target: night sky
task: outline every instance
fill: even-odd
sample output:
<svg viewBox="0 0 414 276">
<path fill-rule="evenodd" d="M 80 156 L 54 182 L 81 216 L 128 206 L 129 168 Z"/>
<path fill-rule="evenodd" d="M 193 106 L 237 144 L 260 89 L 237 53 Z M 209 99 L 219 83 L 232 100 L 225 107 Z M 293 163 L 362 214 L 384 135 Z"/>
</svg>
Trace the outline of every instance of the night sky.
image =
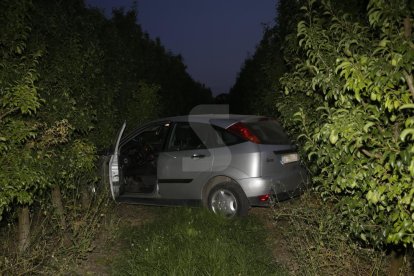
<svg viewBox="0 0 414 276">
<path fill-rule="evenodd" d="M 273 25 L 277 0 L 146 0 L 137 0 L 138 12 L 138 22 L 147 33 L 153 38 L 159 37 L 164 46 L 175 54 L 182 54 L 188 73 L 196 80 L 211 88 L 214 95 L 227 92 L 234 83 L 237 75 L 245 59 L 255 51 L 255 47 L 260 41 L 263 31 L 263 24 Z M 123 7 L 128 10 L 132 5 L 132 0 L 86 0 L 86 4 L 104 10 L 106 15 L 110 16 L 112 7 Z"/>
</svg>

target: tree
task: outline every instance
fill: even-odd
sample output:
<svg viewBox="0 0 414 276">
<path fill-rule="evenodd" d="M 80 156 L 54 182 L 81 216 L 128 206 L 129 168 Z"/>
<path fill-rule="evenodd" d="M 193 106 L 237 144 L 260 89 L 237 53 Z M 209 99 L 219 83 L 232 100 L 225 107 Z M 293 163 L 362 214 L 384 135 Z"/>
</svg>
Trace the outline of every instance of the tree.
<svg viewBox="0 0 414 276">
<path fill-rule="evenodd" d="M 29 226 L 29 217 L 27 205 L 33 202 L 32 191 L 45 186 L 43 174 L 38 168 L 36 152 L 33 148 L 33 144 L 38 134 L 38 123 L 30 116 L 39 109 L 41 102 L 35 83 L 38 77 L 36 69 L 38 60 L 41 52 L 29 52 L 25 47 L 30 30 L 27 24 L 27 15 L 31 7 L 30 1 L 21 1 L 17 3 L 13 1 L 3 1 L 0 5 L 0 24 L 2 31 L 0 35 L 0 143 L 0 165 L 2 169 L 0 173 L 0 219 L 4 210 L 15 204 L 20 205 L 19 218 L 19 249 L 24 250 L 28 244 Z"/>
<path fill-rule="evenodd" d="M 413 244 L 414 219 L 412 186 L 414 171 L 411 119 L 414 95 L 411 88 L 414 56 L 413 39 L 410 29 L 413 23 L 413 11 L 406 1 L 369 0 L 366 13 L 362 3 L 344 4 L 334 1 L 313 1 L 308 1 L 303 8 L 304 16 L 298 25 L 299 49 L 305 59 L 296 59 L 295 66 L 282 80 L 287 96 L 279 96 L 282 102 L 278 106 L 279 110 L 295 109 L 297 122 L 289 120 L 289 124 L 296 125 L 309 159 L 317 165 L 314 169 L 314 179 L 323 195 L 335 200 L 339 214 L 343 219 L 343 227 L 356 237 L 378 246 L 389 244 L 409 246 Z M 308 102 L 312 108 L 304 109 L 297 102 Z"/>
<path fill-rule="evenodd" d="M 190 78 L 181 57 L 166 51 L 159 40 L 154 41 L 144 34 L 136 20 L 136 11 L 114 11 L 112 19 L 108 20 L 99 11 L 86 9 L 82 0 L 56 1 L 39 0 L 9 1 L 0 1 L 0 113 L 0 211 L 0 220 L 5 212 L 10 213 L 19 208 L 19 220 L 21 226 L 20 249 L 24 249 L 28 244 L 29 228 L 29 206 L 35 204 L 44 206 L 53 205 L 58 216 L 57 228 L 66 230 L 65 199 L 69 197 L 78 199 L 86 209 L 89 205 L 88 186 L 98 181 L 95 170 L 98 150 L 102 151 L 111 144 L 114 135 L 122 120 L 127 119 L 131 125 L 163 115 L 184 113 L 197 103 L 211 100 L 211 91 Z M 175 104 L 165 104 L 173 99 Z"/>
</svg>

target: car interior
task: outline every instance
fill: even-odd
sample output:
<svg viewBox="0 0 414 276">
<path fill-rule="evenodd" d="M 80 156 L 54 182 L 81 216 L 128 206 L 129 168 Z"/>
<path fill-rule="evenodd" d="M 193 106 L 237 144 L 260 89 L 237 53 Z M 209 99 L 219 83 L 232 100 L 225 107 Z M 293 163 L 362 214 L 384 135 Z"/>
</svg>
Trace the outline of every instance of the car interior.
<svg viewBox="0 0 414 276">
<path fill-rule="evenodd" d="M 165 137 L 167 134 L 168 127 L 164 125 L 155 125 L 145 129 L 136 136 L 120 148 L 120 156 L 121 174 L 124 181 L 124 185 L 121 185 L 121 193 L 152 193 L 155 188 L 157 172 L 157 160 L 158 154 L 162 148 Z"/>
</svg>

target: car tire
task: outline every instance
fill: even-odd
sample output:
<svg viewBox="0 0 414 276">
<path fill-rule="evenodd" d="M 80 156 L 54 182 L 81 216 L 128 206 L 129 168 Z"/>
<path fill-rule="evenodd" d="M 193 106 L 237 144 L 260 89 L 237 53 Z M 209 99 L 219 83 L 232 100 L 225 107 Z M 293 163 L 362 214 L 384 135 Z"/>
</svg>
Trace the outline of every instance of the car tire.
<svg viewBox="0 0 414 276">
<path fill-rule="evenodd" d="M 208 208 L 214 213 L 228 218 L 232 218 L 238 216 L 247 216 L 248 211 L 250 206 L 247 198 L 244 192 L 239 185 L 233 182 L 225 182 L 217 185 L 213 187 L 209 193 L 208 198 Z"/>
</svg>

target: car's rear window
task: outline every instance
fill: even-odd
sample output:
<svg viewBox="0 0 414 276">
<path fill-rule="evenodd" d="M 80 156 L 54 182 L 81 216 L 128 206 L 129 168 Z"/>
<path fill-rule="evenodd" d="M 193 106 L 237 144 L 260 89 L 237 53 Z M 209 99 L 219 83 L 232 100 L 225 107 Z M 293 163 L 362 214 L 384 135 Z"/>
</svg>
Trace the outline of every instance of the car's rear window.
<svg viewBox="0 0 414 276">
<path fill-rule="evenodd" d="M 247 141 L 227 131 L 226 130 L 216 126 L 214 126 L 214 128 L 216 135 L 212 136 L 214 137 L 213 142 L 213 147 L 230 146 L 241 143 L 245 142 Z"/>
<path fill-rule="evenodd" d="M 278 124 L 276 120 L 270 119 L 263 119 L 253 122 L 247 122 L 243 123 L 260 139 L 261 144 L 291 144 L 291 143 L 287 135 L 281 126 Z"/>
</svg>

